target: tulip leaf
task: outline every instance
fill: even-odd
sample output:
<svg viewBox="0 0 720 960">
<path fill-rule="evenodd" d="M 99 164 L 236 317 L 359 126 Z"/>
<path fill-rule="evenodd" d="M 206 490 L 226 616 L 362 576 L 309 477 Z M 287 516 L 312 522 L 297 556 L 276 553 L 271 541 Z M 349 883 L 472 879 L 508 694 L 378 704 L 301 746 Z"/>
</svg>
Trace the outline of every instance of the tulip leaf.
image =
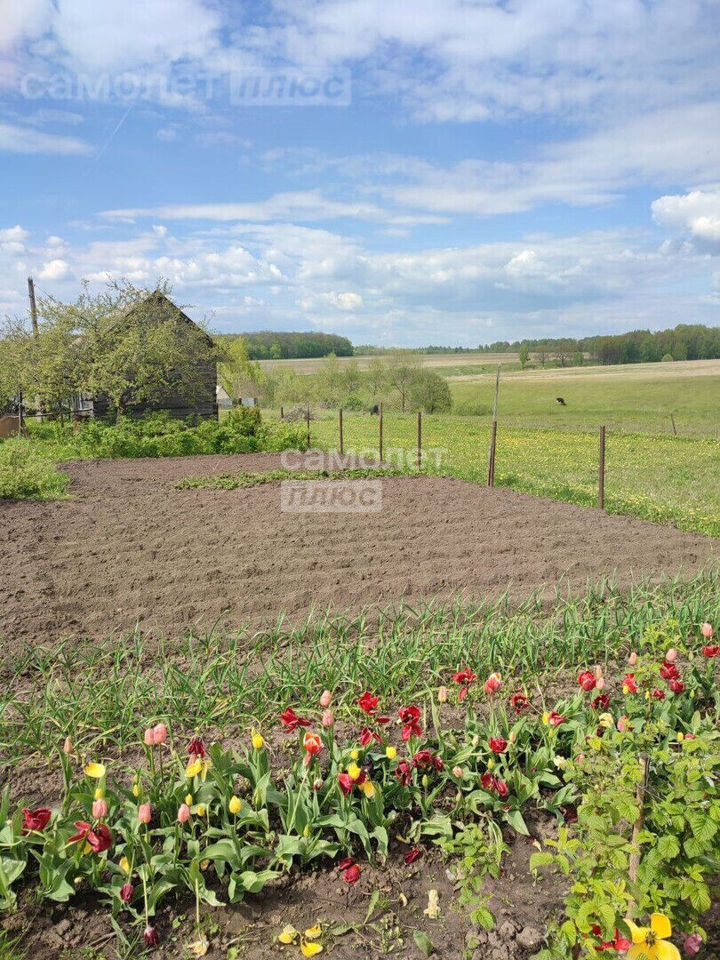
<svg viewBox="0 0 720 960">
<path fill-rule="evenodd" d="M 436 949 L 426 934 L 420 930 L 414 930 L 413 935 L 415 943 L 424 957 L 430 957 Z"/>
</svg>

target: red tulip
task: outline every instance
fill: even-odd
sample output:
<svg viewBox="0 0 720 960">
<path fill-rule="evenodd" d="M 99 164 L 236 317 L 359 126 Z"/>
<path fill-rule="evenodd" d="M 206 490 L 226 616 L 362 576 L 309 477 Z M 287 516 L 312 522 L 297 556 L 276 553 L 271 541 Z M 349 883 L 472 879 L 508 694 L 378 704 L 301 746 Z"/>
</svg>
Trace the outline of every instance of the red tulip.
<svg viewBox="0 0 720 960">
<path fill-rule="evenodd" d="M 337 869 L 342 872 L 348 869 L 353 865 L 354 865 L 355 861 L 352 857 L 347 857 L 337 863 Z"/>
<path fill-rule="evenodd" d="M 78 821 L 73 824 L 78 832 L 68 839 L 68 843 L 86 841 L 96 854 L 110 849 L 112 845 L 112 835 L 106 824 L 100 823 L 93 829 L 90 824 L 82 821 Z"/>
<path fill-rule="evenodd" d="M 367 727 L 363 727 L 360 732 L 359 738 L 359 742 L 362 747 L 368 746 L 374 738 L 379 743 L 381 739 L 378 734 Z"/>
<path fill-rule="evenodd" d="M 205 758 L 207 752 L 204 741 L 201 737 L 194 737 L 191 741 L 188 747 L 188 752 L 190 756 L 194 756 L 202 759 Z"/>
<path fill-rule="evenodd" d="M 671 679 L 668 684 L 670 690 L 675 694 L 681 694 L 685 689 L 685 684 L 678 679 Z"/>
<path fill-rule="evenodd" d="M 717 657 L 720 653 L 720 644 L 714 644 L 712 645 L 707 645 L 702 648 L 703 655 L 707 658 L 710 659 Z"/>
<path fill-rule="evenodd" d="M 585 692 L 589 692 L 595 688 L 597 682 L 593 672 L 589 670 L 585 670 L 578 675 L 578 683 Z"/>
<path fill-rule="evenodd" d="M 442 760 L 438 756 L 434 756 L 429 749 L 424 749 L 419 751 L 413 756 L 412 761 L 413 765 L 419 769 L 424 770 L 431 768 L 441 771 L 443 768 Z"/>
<path fill-rule="evenodd" d="M 557 727 L 563 723 L 566 719 L 564 715 L 560 715 L 558 712 L 553 710 L 549 712 L 548 717 L 548 723 L 550 726 Z"/>
<path fill-rule="evenodd" d="M 43 831 L 48 824 L 51 818 L 51 811 L 46 808 L 38 808 L 34 810 L 23 809 L 23 832 L 36 831 Z"/>
<path fill-rule="evenodd" d="M 415 847 L 405 853 L 403 858 L 406 865 L 410 865 L 421 856 L 421 850 L 419 847 Z"/>
<path fill-rule="evenodd" d="M 396 777 L 402 786 L 409 786 L 412 779 L 412 768 L 406 760 L 403 760 L 399 762 L 395 772 Z"/>
<path fill-rule="evenodd" d="M 492 695 L 498 692 L 502 686 L 501 673 L 495 672 L 488 677 L 484 685 L 484 690 L 488 695 Z"/>
<path fill-rule="evenodd" d="M 354 782 L 348 773 L 340 773 L 338 776 L 339 785 L 344 795 L 347 796 L 352 792 L 354 786 Z"/>
<path fill-rule="evenodd" d="M 499 754 L 503 753 L 507 748 L 507 740 L 502 737 L 490 737 L 488 741 L 490 748 L 494 753 Z"/>
<path fill-rule="evenodd" d="M 610 698 L 608 694 L 600 694 L 594 698 L 591 702 L 591 707 L 596 710 L 608 710 L 610 703 Z"/>
<path fill-rule="evenodd" d="M 660 689 L 654 689 L 651 694 L 652 698 L 660 701 L 665 699 L 665 692 Z"/>
<path fill-rule="evenodd" d="M 470 685 L 477 679 L 477 675 L 467 667 L 453 675 L 453 680 L 462 686 L 459 692 L 459 700 L 463 701 L 467 696 Z"/>
<path fill-rule="evenodd" d="M 288 707 L 279 717 L 283 725 L 289 732 L 293 732 L 299 727 L 306 727 L 310 726 L 310 721 L 297 715 L 293 709 Z"/>
<path fill-rule="evenodd" d="M 343 872 L 343 880 L 347 883 L 351 885 L 357 882 L 361 874 L 361 869 L 356 863 Z"/>
<path fill-rule="evenodd" d="M 623 691 L 626 693 L 633 694 L 638 692 L 638 685 L 634 678 L 634 673 L 627 673 L 623 680 Z"/>
<path fill-rule="evenodd" d="M 512 695 L 509 700 L 511 707 L 515 710 L 516 714 L 520 714 L 528 708 L 530 704 L 529 699 L 526 694 L 520 691 L 516 691 Z"/>
<path fill-rule="evenodd" d="M 366 714 L 373 714 L 379 702 L 379 697 L 372 695 L 368 690 L 358 699 L 357 704 Z"/>
<path fill-rule="evenodd" d="M 152 926 L 148 925 L 145 929 L 143 936 L 145 945 L 149 947 L 156 947 L 159 943 L 159 936 L 156 928 Z"/>
<path fill-rule="evenodd" d="M 121 887 L 120 892 L 120 897 L 123 903 L 129 904 L 132 898 L 134 891 L 134 886 L 130 883 L 126 883 Z"/>
<path fill-rule="evenodd" d="M 322 740 L 318 734 L 310 732 L 305 732 L 303 739 L 303 743 L 306 753 L 304 760 L 304 765 L 308 766 L 312 758 L 320 753 L 323 748 Z"/>
<path fill-rule="evenodd" d="M 412 706 L 400 708 L 398 714 L 401 721 L 404 724 L 402 732 L 402 739 L 407 742 L 413 735 L 418 737 L 422 735 L 422 728 L 419 722 L 420 715 L 420 711 L 417 706 L 413 705 Z"/>
<path fill-rule="evenodd" d="M 667 680 L 675 680 L 680 678 L 680 674 L 678 669 L 674 662 L 664 661 L 659 670 L 661 676 Z"/>
<path fill-rule="evenodd" d="M 500 778 L 496 777 L 495 780 L 495 789 L 499 797 L 503 798 L 507 797 L 509 791 L 508 786 L 506 782 Z"/>
</svg>

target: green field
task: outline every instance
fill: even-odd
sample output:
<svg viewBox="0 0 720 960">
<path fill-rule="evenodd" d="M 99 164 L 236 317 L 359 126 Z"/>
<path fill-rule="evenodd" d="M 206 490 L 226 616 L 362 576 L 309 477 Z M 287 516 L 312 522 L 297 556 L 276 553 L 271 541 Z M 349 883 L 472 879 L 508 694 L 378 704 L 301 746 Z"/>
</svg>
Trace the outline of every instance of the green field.
<svg viewBox="0 0 720 960">
<path fill-rule="evenodd" d="M 671 523 L 679 528 L 720 536 L 720 443 L 717 439 L 650 435 L 609 431 L 607 441 L 606 510 L 653 521 Z M 584 505 L 597 503 L 599 441 L 596 432 L 508 427 L 501 420 L 498 433 L 496 472 L 496 485 Z M 490 428 L 488 417 L 429 415 L 423 417 L 423 448 L 428 452 L 423 465 L 430 472 L 447 474 L 483 484 L 487 480 Z M 415 415 L 386 414 L 384 418 L 384 455 L 395 466 L 414 461 L 417 423 Z M 378 450 L 378 418 L 361 414 L 344 414 L 344 449 L 369 456 Z M 312 444 L 329 450 L 338 447 L 338 425 L 336 413 L 324 413 L 310 425 Z"/>
</svg>

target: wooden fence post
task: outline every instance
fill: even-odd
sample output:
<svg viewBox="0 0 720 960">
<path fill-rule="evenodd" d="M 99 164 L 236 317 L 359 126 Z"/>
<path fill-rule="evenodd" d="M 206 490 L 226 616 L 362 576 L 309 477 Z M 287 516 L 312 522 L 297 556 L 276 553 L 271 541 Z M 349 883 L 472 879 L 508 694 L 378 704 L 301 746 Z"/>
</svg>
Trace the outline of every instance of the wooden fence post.
<svg viewBox="0 0 720 960">
<path fill-rule="evenodd" d="M 501 369 L 501 364 L 498 364 L 496 376 L 491 437 L 489 456 L 488 475 L 488 487 L 494 487 L 496 450 L 497 430 L 498 400 L 499 396 L 499 385 Z"/>
<path fill-rule="evenodd" d="M 673 413 L 671 411 L 670 416 L 673 430 L 673 434 L 677 437 L 677 431 Z"/>
<path fill-rule="evenodd" d="M 599 462 L 599 479 L 598 506 L 602 511 L 605 507 L 605 463 L 606 441 L 606 428 L 603 424 L 600 429 Z"/>
<path fill-rule="evenodd" d="M 342 406 L 339 410 L 339 451 L 341 456 L 343 456 L 344 452 L 343 422 L 343 411 Z"/>
<path fill-rule="evenodd" d="M 282 404 L 280 407 L 280 419 L 283 420 L 284 420 L 284 410 Z"/>
<path fill-rule="evenodd" d="M 379 460 L 381 464 L 383 460 L 383 405 L 384 404 L 380 403 L 379 408 Z"/>
<path fill-rule="evenodd" d="M 418 409 L 417 426 L 417 467 L 420 471 L 422 464 L 422 411 Z"/>
<path fill-rule="evenodd" d="M 311 445 L 310 422 L 310 409 L 309 404 L 306 411 L 307 442 L 307 447 L 309 451 Z"/>
</svg>

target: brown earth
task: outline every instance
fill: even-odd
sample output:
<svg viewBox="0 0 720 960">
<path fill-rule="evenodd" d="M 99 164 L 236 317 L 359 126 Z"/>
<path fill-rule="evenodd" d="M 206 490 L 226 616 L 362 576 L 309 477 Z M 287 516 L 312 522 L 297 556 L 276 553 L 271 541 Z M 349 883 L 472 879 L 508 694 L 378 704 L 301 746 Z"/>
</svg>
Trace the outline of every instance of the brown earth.
<svg viewBox="0 0 720 960">
<path fill-rule="evenodd" d="M 572 591 L 609 573 L 623 585 L 644 578 L 681 572 L 689 574 L 718 559 L 718 541 L 703 536 L 500 489 L 490 489 L 445 477 L 399 477 L 382 480 L 383 500 L 379 514 L 300 514 L 281 512 L 279 483 L 229 490 L 176 488 L 181 477 L 279 468 L 279 455 L 264 454 L 143 460 L 77 461 L 63 467 L 71 475 L 70 501 L 0 503 L 0 566 L 4 582 L 0 597 L 0 637 L 9 643 L 76 636 L 97 637 L 133 629 L 136 623 L 161 635 L 210 628 L 216 621 L 229 626 L 274 621 L 284 610 L 292 619 L 329 608 L 345 610 L 461 595 L 471 598 L 494 597 L 506 589 L 518 597 L 543 588 L 554 593 L 559 579 Z"/>
</svg>

